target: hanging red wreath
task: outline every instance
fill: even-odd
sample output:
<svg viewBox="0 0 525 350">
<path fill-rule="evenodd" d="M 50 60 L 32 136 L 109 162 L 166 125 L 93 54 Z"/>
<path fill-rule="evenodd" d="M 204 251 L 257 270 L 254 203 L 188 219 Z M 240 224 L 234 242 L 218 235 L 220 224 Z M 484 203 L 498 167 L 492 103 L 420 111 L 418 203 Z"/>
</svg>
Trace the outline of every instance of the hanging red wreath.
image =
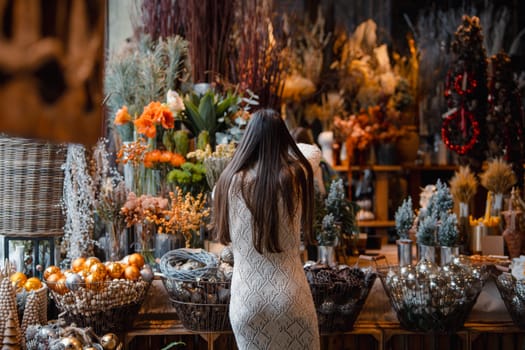
<svg viewBox="0 0 525 350">
<path fill-rule="evenodd" d="M 468 153 L 474 146 L 478 139 L 480 133 L 480 129 L 478 121 L 474 117 L 473 113 L 463 108 L 460 108 L 447 116 L 442 123 L 442 138 L 446 146 L 453 151 L 461 155 Z"/>
<path fill-rule="evenodd" d="M 452 79 L 450 71 L 447 76 L 445 89 L 444 94 L 446 98 L 450 97 L 452 93 L 452 88 L 459 96 L 469 95 L 473 93 L 476 88 L 478 84 L 476 79 L 472 78 L 473 74 L 468 74 L 467 72 L 456 74 Z"/>
</svg>

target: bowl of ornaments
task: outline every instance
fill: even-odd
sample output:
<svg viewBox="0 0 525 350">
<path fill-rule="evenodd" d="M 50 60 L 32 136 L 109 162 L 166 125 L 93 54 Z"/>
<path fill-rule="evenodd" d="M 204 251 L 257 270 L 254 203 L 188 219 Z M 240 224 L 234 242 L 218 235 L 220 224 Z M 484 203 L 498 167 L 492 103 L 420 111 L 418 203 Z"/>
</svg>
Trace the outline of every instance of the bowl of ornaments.
<svg viewBox="0 0 525 350">
<path fill-rule="evenodd" d="M 304 265 L 304 269 L 310 288 L 316 309 L 319 329 L 320 333 L 343 332 L 352 330 L 355 322 L 367 298 L 376 278 L 376 273 L 372 268 L 368 267 L 351 266 L 345 265 L 330 266 L 309 261 Z"/>
<path fill-rule="evenodd" d="M 215 332 L 231 330 L 228 311 L 229 310 L 231 279 L 233 271 L 233 254 L 230 247 L 226 247 L 221 252 L 219 256 L 201 249 L 189 249 L 183 248 L 174 250 L 167 253 L 161 258 L 160 265 L 161 274 L 163 283 L 168 293 L 171 303 L 176 310 L 181 322 L 186 329 L 201 332 Z"/>
<path fill-rule="evenodd" d="M 121 332 L 130 327 L 146 295 L 154 275 L 150 267 L 144 263 L 144 257 L 138 253 L 132 253 L 120 261 L 101 262 L 97 257 L 79 258 L 72 261 L 70 269 L 62 270 L 56 266 L 49 266 L 44 271 L 43 277 L 50 291 L 50 295 L 60 312 L 59 317 L 69 324 L 75 323 L 77 327 L 91 327 L 96 334 L 102 334 L 110 332 Z"/>
</svg>

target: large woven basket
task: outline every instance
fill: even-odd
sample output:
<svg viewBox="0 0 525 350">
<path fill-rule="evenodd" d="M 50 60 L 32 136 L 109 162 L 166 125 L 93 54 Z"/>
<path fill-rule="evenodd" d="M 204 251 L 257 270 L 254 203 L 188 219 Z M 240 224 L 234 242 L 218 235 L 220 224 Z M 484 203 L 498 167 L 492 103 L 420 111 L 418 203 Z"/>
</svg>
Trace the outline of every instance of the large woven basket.
<svg viewBox="0 0 525 350">
<path fill-rule="evenodd" d="M 26 139 L 9 137 L 0 134 L 0 199 L 0 233 L 6 235 L 21 235 L 58 234 L 62 233 L 63 219 L 60 203 L 62 196 L 63 188 L 64 172 L 61 168 L 65 161 L 67 150 L 65 146 L 46 143 Z"/>
</svg>

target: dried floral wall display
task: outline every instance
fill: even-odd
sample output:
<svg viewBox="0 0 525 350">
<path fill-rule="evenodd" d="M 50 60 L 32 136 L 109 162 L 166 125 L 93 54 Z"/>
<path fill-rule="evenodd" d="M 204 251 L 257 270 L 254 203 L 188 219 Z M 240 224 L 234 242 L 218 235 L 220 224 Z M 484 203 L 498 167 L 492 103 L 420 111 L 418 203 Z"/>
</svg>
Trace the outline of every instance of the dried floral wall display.
<svg viewBox="0 0 525 350">
<path fill-rule="evenodd" d="M 491 136 L 487 141 L 487 158 L 504 157 L 505 161 L 509 163 L 518 181 L 518 186 L 522 188 L 524 179 L 523 165 L 525 161 L 525 116 L 521 98 L 515 78 L 511 63 L 510 57 L 504 52 L 500 52 L 489 59 L 489 91 L 488 100 L 489 104 L 486 124 L 487 130 L 487 134 Z"/>
<path fill-rule="evenodd" d="M 102 133 L 102 110 L 103 90 L 102 85 L 105 13 L 106 1 L 73 0 L 67 7 L 62 2 L 44 3 L 37 1 L 13 1 L 0 8 L 0 16 L 3 20 L 4 34 L 0 39 L 0 102 L 9 109 L 4 107 L 0 121 L 0 130 L 15 136 L 44 139 L 62 142 L 77 142 L 93 145 Z"/>
<path fill-rule="evenodd" d="M 374 144 L 395 144 L 406 132 L 405 126 L 414 123 L 412 120 L 417 80 L 417 59 L 414 47 L 409 57 L 396 56 L 392 65 L 387 45 L 378 42 L 375 22 L 369 20 L 360 24 L 349 37 L 344 33 L 337 37 L 334 44 L 337 60 L 331 65 L 338 73 L 339 88 L 343 93 L 345 104 L 345 112 L 334 116 L 333 130 L 336 141 L 345 145 L 349 164 L 363 162 L 358 159 L 362 152 L 371 149 Z M 407 118 L 412 112 L 412 116 Z"/>
<path fill-rule="evenodd" d="M 487 100 L 488 95 L 487 82 L 487 69 L 486 54 L 483 44 L 483 36 L 479 18 L 474 16 L 470 17 L 465 15 L 455 34 L 455 38 L 451 46 L 454 57 L 452 63 L 452 67 L 447 74 L 445 89 L 445 95 L 449 109 L 444 118 L 442 126 L 442 139 L 447 147 L 461 156 L 462 163 L 470 164 L 476 171 L 480 170 L 486 148 L 487 131 L 486 126 Z"/>
</svg>

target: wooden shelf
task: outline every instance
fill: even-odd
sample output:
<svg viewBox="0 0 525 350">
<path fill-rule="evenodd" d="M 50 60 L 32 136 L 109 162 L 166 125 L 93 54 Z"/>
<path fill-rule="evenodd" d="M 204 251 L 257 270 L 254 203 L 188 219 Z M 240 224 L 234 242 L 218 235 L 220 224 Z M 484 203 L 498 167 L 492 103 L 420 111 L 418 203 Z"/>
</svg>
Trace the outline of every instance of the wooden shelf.
<svg viewBox="0 0 525 350">
<path fill-rule="evenodd" d="M 367 166 L 355 165 L 337 165 L 339 166 L 334 166 L 333 169 L 338 172 L 358 171 L 365 170 L 369 169 L 376 172 L 395 172 L 403 170 L 403 166 L 399 165 L 371 165 Z"/>
<path fill-rule="evenodd" d="M 394 227 L 395 225 L 395 221 L 391 220 L 360 220 L 362 221 L 358 221 L 357 225 L 358 227 L 379 228 L 385 228 Z"/>
</svg>

